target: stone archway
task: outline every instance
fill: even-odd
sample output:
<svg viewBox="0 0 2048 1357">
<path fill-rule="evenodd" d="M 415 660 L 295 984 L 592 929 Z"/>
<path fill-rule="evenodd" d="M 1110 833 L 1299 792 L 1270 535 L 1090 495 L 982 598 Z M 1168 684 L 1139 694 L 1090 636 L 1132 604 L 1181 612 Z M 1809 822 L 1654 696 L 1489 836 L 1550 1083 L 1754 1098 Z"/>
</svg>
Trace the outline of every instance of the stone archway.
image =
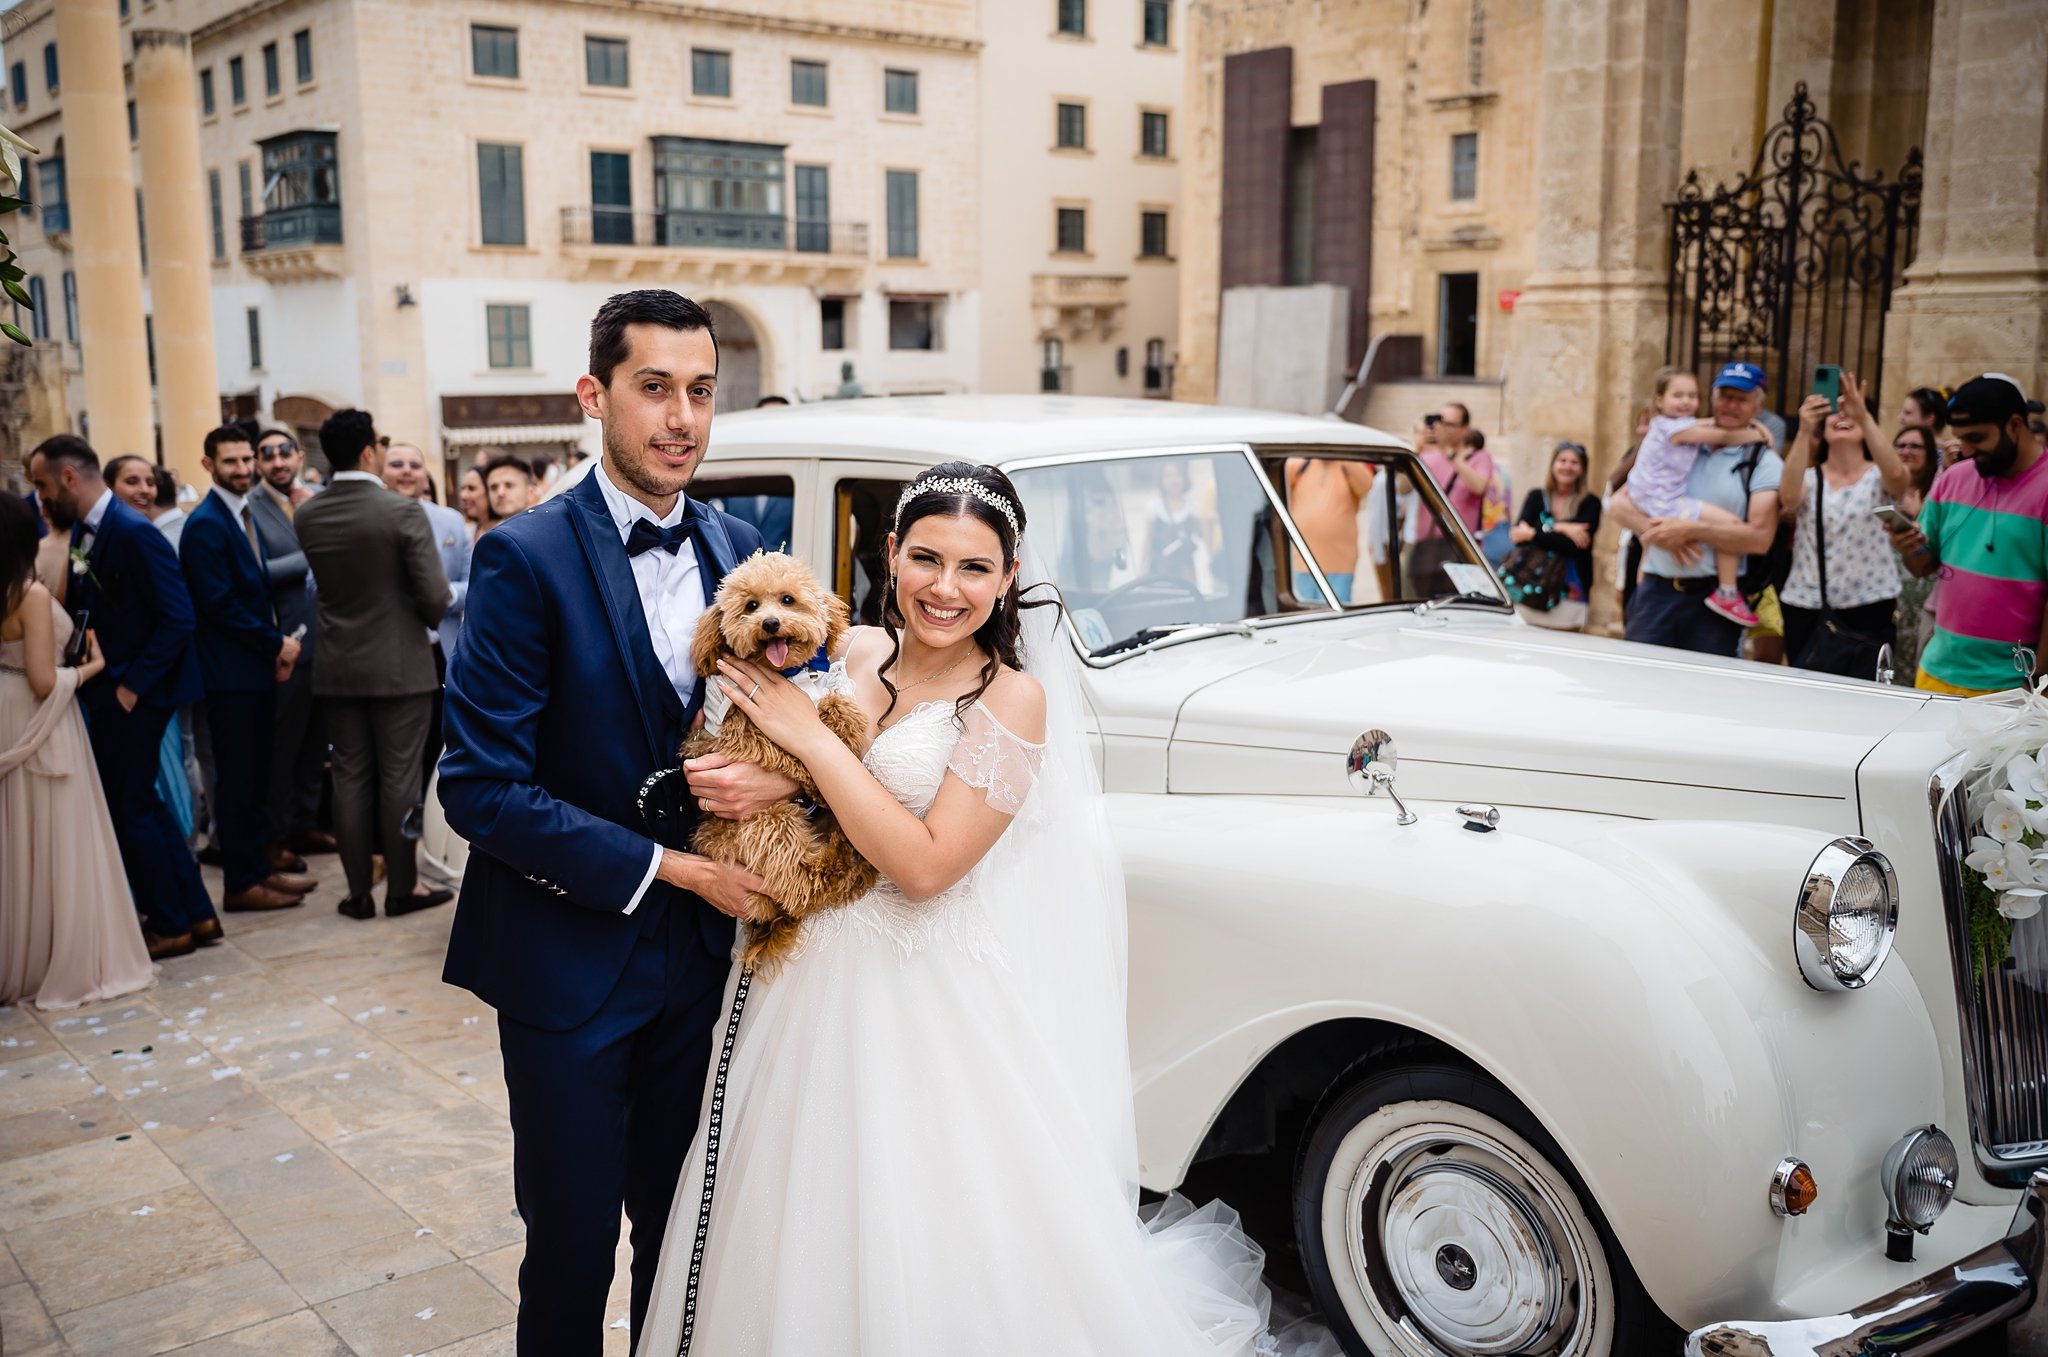
<svg viewBox="0 0 2048 1357">
<path fill-rule="evenodd" d="M 748 313 L 727 302 L 707 301 L 704 306 L 711 316 L 716 331 L 719 353 L 719 380 L 715 411 L 722 412 L 752 409 L 764 392 L 764 384 L 769 366 L 761 333 Z"/>
</svg>

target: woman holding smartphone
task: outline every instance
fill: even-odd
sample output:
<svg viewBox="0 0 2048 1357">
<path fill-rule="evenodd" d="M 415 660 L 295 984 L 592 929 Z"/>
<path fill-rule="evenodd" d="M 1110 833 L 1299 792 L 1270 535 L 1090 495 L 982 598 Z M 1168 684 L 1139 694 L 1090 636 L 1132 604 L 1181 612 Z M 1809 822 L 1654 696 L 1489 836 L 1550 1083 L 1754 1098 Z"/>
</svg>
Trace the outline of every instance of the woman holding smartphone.
<svg viewBox="0 0 2048 1357">
<path fill-rule="evenodd" d="M 1874 510 L 1895 503 L 1908 488 L 1907 470 L 1893 444 L 1869 414 L 1865 392 L 1852 374 L 1842 373 L 1839 401 L 1818 393 L 1808 396 L 1799 411 L 1799 428 L 1785 459 L 1780 491 L 1782 513 L 1795 520 L 1791 571 L 1782 592 L 1787 661 L 1795 666 L 1843 673 L 1828 657 L 1841 648 L 1813 646 L 1828 611 L 1855 639 L 1875 645 L 1896 642 L 1895 611 L 1901 577 L 1890 539 Z M 1872 678 L 1873 672 L 1855 672 L 1844 676 Z"/>
<path fill-rule="evenodd" d="M 0 492 L 0 1005 L 28 1001 L 43 1009 L 67 1008 L 132 992 L 152 984 L 155 976 L 138 926 L 105 799 L 75 694 L 78 687 L 106 666 L 95 640 L 87 633 L 84 661 L 73 669 L 59 663 L 73 632 L 69 617 L 35 576 L 37 542 L 34 512 L 22 498 Z"/>
</svg>

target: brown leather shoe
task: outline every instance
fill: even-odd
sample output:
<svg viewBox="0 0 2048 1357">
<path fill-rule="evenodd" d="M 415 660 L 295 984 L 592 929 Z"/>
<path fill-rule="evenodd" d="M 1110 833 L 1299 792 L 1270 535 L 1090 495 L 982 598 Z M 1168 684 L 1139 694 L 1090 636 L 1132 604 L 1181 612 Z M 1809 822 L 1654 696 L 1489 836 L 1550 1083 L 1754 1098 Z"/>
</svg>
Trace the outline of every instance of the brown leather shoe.
<svg viewBox="0 0 2048 1357">
<path fill-rule="evenodd" d="M 302 903 L 303 896 L 296 893 L 286 893 L 273 890 L 264 885 L 259 885 L 243 891 L 227 895 L 223 898 L 222 907 L 227 912 L 265 911 L 293 907 Z"/>
<path fill-rule="evenodd" d="M 161 937 L 145 930 L 143 935 L 151 961 L 159 961 L 192 953 L 195 949 L 195 942 L 190 934 Z"/>
<path fill-rule="evenodd" d="M 196 923 L 191 930 L 191 937 L 197 946 L 208 946 L 219 942 L 224 936 L 224 930 L 217 918 L 209 918 Z"/>
<path fill-rule="evenodd" d="M 292 834 L 285 842 L 288 848 L 301 855 L 333 853 L 338 852 L 338 841 L 332 833 L 318 829 L 311 829 Z"/>
<path fill-rule="evenodd" d="M 274 872 L 283 873 L 304 873 L 307 869 L 307 864 L 303 858 L 281 842 L 275 842 L 268 847 L 266 859 L 268 867 Z"/>
<path fill-rule="evenodd" d="M 273 872 L 261 884 L 265 889 L 284 894 L 303 895 L 312 891 L 317 883 L 314 878 L 307 876 L 290 875 L 280 872 Z"/>
</svg>

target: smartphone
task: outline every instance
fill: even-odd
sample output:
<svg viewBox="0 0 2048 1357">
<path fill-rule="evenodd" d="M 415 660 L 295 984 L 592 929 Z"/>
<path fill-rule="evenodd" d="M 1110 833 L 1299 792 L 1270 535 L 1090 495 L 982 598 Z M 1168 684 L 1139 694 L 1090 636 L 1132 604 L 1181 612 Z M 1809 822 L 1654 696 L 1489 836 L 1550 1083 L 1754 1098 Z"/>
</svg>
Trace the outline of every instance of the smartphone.
<svg viewBox="0 0 2048 1357">
<path fill-rule="evenodd" d="M 75 630 L 63 653 L 62 662 L 65 667 L 74 668 L 82 666 L 90 657 L 88 630 L 90 623 L 90 609 L 81 609 L 75 620 Z"/>
<path fill-rule="evenodd" d="M 1837 365 L 1822 364 L 1815 367 L 1811 393 L 1817 395 L 1824 396 L 1829 400 L 1831 407 L 1838 407 L 1842 388 L 1842 368 Z"/>
<path fill-rule="evenodd" d="M 1917 527 L 1915 521 L 1894 505 L 1879 505 L 1870 510 L 1889 530 L 1900 532 L 1911 530 Z"/>
</svg>

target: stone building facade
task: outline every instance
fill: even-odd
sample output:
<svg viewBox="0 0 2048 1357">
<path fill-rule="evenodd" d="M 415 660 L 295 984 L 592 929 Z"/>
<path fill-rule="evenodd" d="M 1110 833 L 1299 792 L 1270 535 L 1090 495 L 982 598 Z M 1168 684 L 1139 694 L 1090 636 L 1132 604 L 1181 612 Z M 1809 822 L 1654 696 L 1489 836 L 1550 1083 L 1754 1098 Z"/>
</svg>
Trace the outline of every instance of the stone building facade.
<svg viewBox="0 0 2048 1357">
<path fill-rule="evenodd" d="M 634 286 L 669 286 L 709 305 L 722 339 L 721 409 L 746 408 L 768 393 L 806 401 L 840 393 L 848 370 L 864 395 L 1040 388 L 1040 337 L 1061 319 L 1033 308 L 1032 261 L 1049 261 L 1049 227 L 1024 250 L 1009 223 L 1052 218 L 1051 193 L 1094 196 L 1104 252 L 1136 257 L 1138 196 L 1171 204 L 1179 186 L 1170 162 L 1130 169 L 1137 133 L 1103 127 L 1103 154 L 1124 160 L 1102 185 L 1062 188 L 1051 135 L 1009 144 L 1014 112 L 990 97 L 1033 86 L 1050 119 L 1055 84 L 1136 125 L 1139 94 L 1125 68 L 1147 72 L 1142 96 L 1171 109 L 1182 85 L 1178 55 L 1140 44 L 1141 0 L 1029 0 L 718 0 L 705 4 L 548 0 L 26 0 L 0 20 L 8 80 L 2 117 L 46 152 L 29 176 L 36 205 L 16 237 L 24 265 L 48 301 L 34 324 L 61 357 L 65 396 L 22 437 L 106 422 L 88 395 L 88 359 L 115 347 L 85 332 L 78 298 L 95 290 L 66 192 L 78 175 L 79 75 L 46 81 L 43 62 L 70 10 L 117 16 L 121 76 L 104 95 L 134 99 L 138 33 L 184 35 L 202 171 L 188 212 L 204 241 L 218 390 L 225 408 L 311 433 L 328 410 L 353 405 L 373 410 L 382 430 L 457 462 L 465 449 L 488 443 L 538 453 L 597 445 L 570 392 L 585 367 L 589 318 L 607 295 Z M 196 477 L 198 449 L 175 446 L 159 369 L 173 317 L 150 317 L 161 457 Z M 1170 264 L 1148 266 L 1146 333 L 1171 346 L 1177 293 Z M 1089 356 L 1072 389 L 1135 391 L 1144 378 Z M 997 74 L 987 35 L 1022 23 L 1033 45 L 1008 49 Z M 148 231 L 138 229 L 141 310 L 152 311 Z M 155 197 L 139 136 L 128 166 L 140 197 Z M 1060 71 L 1061 56 L 1096 43 L 1114 59 Z M 120 451 L 150 435 L 124 426 Z M 1073 10 L 1083 34 L 1061 34 Z"/>
<path fill-rule="evenodd" d="M 1269 404 L 1307 399 L 1326 410 L 1376 337 L 1382 346 L 1364 394 L 1347 412 L 1405 437 L 1413 417 L 1451 397 L 1467 401 L 1522 487 L 1539 482 L 1548 449 L 1561 437 L 1587 443 L 1603 473 L 1631 442 L 1633 414 L 1672 347 L 1671 298 L 1698 283 L 1673 271 L 1672 203 L 1694 170 L 1705 192 L 1745 174 L 1801 85 L 1856 175 L 1899 177 L 1915 147 L 1925 154 L 1916 239 L 1901 235 L 1888 306 L 1876 306 L 1862 374 L 1882 381 L 1887 421 L 1905 389 L 2000 369 L 2038 393 L 2048 381 L 2048 191 L 2043 185 L 2048 8 L 2030 0 L 1504 0 L 1333 0 L 1313 6 L 1210 0 L 1190 9 L 1179 395 L 1199 399 L 1257 397 L 1260 371 L 1317 367 L 1306 398 L 1290 387 Z M 1801 373 L 1787 372 L 1787 405 L 1805 393 Z M 1331 315 L 1335 342 L 1301 320 Z M 1264 364 L 1245 376 L 1247 352 Z"/>
</svg>

